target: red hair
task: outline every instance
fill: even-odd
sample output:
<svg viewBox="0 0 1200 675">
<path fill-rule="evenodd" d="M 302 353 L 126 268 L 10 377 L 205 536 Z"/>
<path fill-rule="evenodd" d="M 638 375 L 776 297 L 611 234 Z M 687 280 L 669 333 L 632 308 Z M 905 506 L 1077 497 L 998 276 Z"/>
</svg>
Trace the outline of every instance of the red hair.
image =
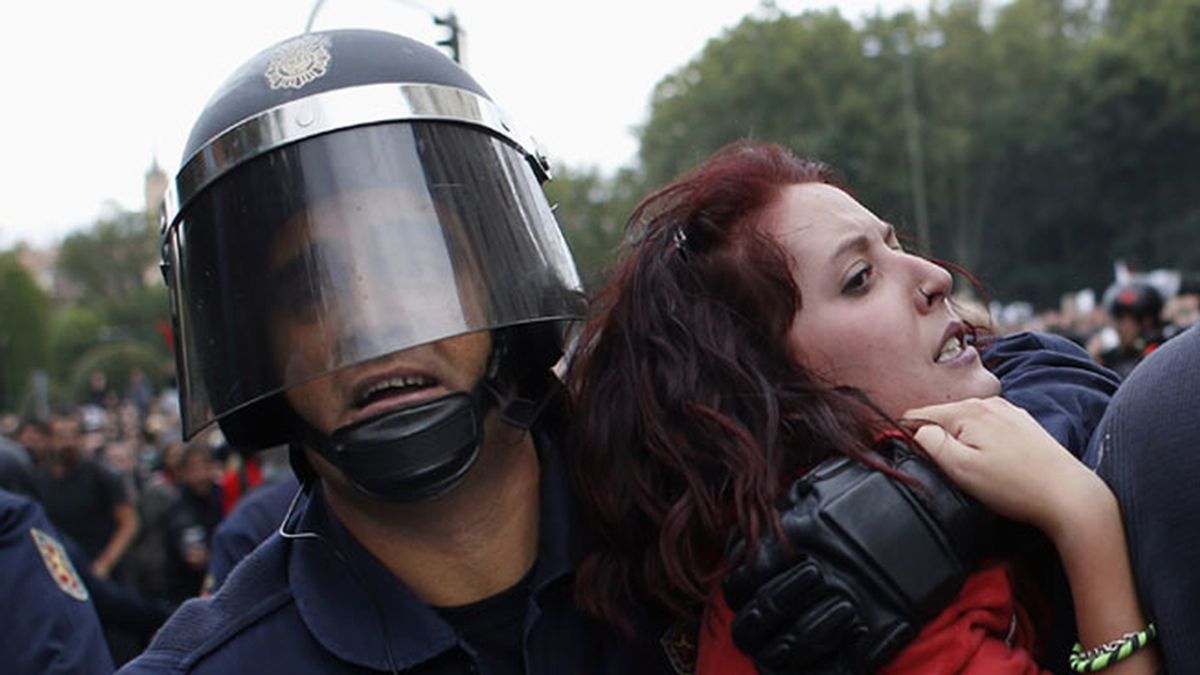
<svg viewBox="0 0 1200 675">
<path fill-rule="evenodd" d="M 567 378 L 574 408 L 571 435 L 573 477 L 590 524 L 590 543 L 577 571 L 577 599 L 584 610 L 630 631 L 630 613 L 645 607 L 693 619 L 722 571 L 725 540 L 735 524 L 748 536 L 750 551 L 766 528 L 779 528 L 774 502 L 785 479 L 838 452 L 862 459 L 886 421 L 858 391 L 832 386 L 795 361 L 788 343 L 789 330 L 802 300 L 792 275 L 790 255 L 763 229 L 763 215 L 787 186 L 813 182 L 838 185 L 830 168 L 773 145 L 744 141 L 724 147 L 686 175 L 648 196 L 631 215 L 621 259 L 593 304 L 594 317 L 583 329 Z"/>
</svg>

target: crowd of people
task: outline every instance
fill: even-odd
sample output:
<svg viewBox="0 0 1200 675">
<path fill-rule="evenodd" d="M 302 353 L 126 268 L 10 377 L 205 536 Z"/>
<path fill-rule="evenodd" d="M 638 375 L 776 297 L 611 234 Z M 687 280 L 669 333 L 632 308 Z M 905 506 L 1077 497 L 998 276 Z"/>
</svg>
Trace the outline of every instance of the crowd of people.
<svg viewBox="0 0 1200 675">
<path fill-rule="evenodd" d="M 1094 359 L 1124 377 L 1146 356 L 1167 340 L 1200 322 L 1200 285 L 1193 274 L 1183 278 L 1184 283 L 1166 284 L 1168 288 L 1140 279 L 1114 282 L 1105 291 L 1100 302 L 1095 301 L 1096 293 L 1089 291 L 1067 294 L 1059 307 L 1038 313 L 1026 312 L 1027 316 L 1007 317 L 1001 304 L 992 313 L 992 324 L 1001 332 L 1041 331 L 1061 335 L 1084 347 Z"/>
<path fill-rule="evenodd" d="M 82 406 L 46 420 L 11 420 L 4 430 L 0 542 L 5 584 L 28 581 L 24 624 L 0 638 L 0 651 L 23 672 L 307 672 L 522 673 L 1067 672 L 1151 673 L 1188 664 L 1189 608 L 1152 577 L 1186 520 L 1146 517 L 1180 494 L 1179 476 L 1138 450 L 1151 444 L 1186 470 L 1185 428 L 1147 429 L 1146 401 L 1179 412 L 1194 407 L 1200 392 L 1163 378 L 1198 361 L 1200 345 L 1156 290 L 1130 285 L 1106 299 L 1107 325 L 1045 323 L 1034 333 L 975 316 L 953 298 L 950 272 L 899 245 L 894 229 L 857 201 L 826 166 L 765 142 L 734 142 L 640 203 L 608 284 L 589 303 L 545 194 L 546 160 L 512 127 L 473 77 L 432 47 L 379 31 L 341 30 L 301 35 L 257 54 L 224 83 L 196 122 L 165 215 L 163 268 L 175 315 L 178 386 L 155 391 L 138 371 L 118 391 L 97 373 Z M 1193 546 L 1182 547 L 1170 564 L 1184 584 Z M 1190 289 L 1169 301 L 1188 308 Z"/>
<path fill-rule="evenodd" d="M 0 465 L 0 487 L 39 503 L 92 593 L 111 653 L 118 664 L 140 653 L 173 609 L 185 600 L 201 595 L 212 560 L 213 536 L 218 526 L 245 495 L 263 485 L 292 481 L 285 457 L 278 451 L 244 457 L 231 449 L 217 430 L 185 442 L 182 437 L 177 390 L 171 386 L 155 388 L 139 368 L 130 370 L 126 386 L 110 386 L 103 372 L 92 374 L 81 404 L 51 415 L 48 419 L 5 417 L 0 436 L 8 461 Z"/>
</svg>

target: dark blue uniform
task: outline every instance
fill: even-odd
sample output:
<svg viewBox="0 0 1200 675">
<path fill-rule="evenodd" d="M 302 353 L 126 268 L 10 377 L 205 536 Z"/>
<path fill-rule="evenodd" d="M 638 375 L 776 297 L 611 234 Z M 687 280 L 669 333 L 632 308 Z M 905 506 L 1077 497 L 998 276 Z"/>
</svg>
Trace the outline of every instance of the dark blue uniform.
<svg viewBox="0 0 1200 675">
<path fill-rule="evenodd" d="M 1056 440 L 1077 457 L 1082 456 L 1096 427 L 1121 381 L 1115 373 L 1095 363 L 1083 349 L 1069 340 L 1055 335 L 1039 333 L 1021 333 L 999 338 L 982 355 L 984 362 L 1001 381 L 1003 398 L 1028 411 Z"/>
<path fill-rule="evenodd" d="M 197 672 L 202 673 L 264 672 L 319 673 L 399 672 L 429 674 L 490 672 L 436 610 L 426 605 L 369 553 L 336 521 L 318 484 L 288 519 L 287 532 L 317 535 L 288 539 L 276 532 L 237 566 L 214 596 L 186 602 L 159 633 L 146 653 L 124 668 L 123 673 Z M 633 655 L 629 647 L 575 609 L 569 556 L 570 536 L 575 518 L 570 492 L 557 450 L 542 437 L 538 445 L 542 461 L 539 549 L 531 579 L 523 638 L 525 672 L 545 674 L 670 672 L 662 656 L 662 669 Z"/>
<path fill-rule="evenodd" d="M 4 616 L 4 628 L 0 632 L 0 670 L 7 674 L 22 675 L 112 673 L 113 665 L 97 615 L 87 590 L 40 506 L 34 502 L 0 489 L 0 616 Z"/>
<path fill-rule="evenodd" d="M 1077 457 L 1082 456 L 1120 383 L 1120 378 L 1112 371 L 1094 362 L 1082 348 L 1066 338 L 1044 333 L 1022 333 L 1000 338 L 981 356 L 1001 382 L 1003 398 L 1028 411 L 1056 440 Z M 1066 668 L 1071 647 L 1077 638 L 1073 604 L 1066 575 L 1053 544 L 1032 526 L 1008 522 L 1001 525 L 996 535 L 1001 547 L 1024 562 L 1036 584 L 1046 595 L 1049 612 L 1049 625 L 1039 625 L 1041 650 L 1037 656 L 1040 662 L 1059 665 L 1060 670 Z"/>
<path fill-rule="evenodd" d="M 1137 587 L 1146 612 L 1156 626 L 1167 673 L 1196 673 L 1196 658 L 1191 652 L 1200 628 L 1200 497 L 1195 485 L 1200 469 L 1200 330 L 1194 327 L 1173 338 L 1149 355 L 1127 378 L 1104 417 L 1084 458 L 1110 486 L 1120 503 Z"/>
<path fill-rule="evenodd" d="M 278 528 L 292 500 L 301 487 L 293 473 L 288 472 L 286 476 L 264 484 L 249 493 L 217 528 L 212 540 L 212 553 L 204 588 L 205 593 L 215 592 L 223 583 L 234 567 Z"/>
</svg>

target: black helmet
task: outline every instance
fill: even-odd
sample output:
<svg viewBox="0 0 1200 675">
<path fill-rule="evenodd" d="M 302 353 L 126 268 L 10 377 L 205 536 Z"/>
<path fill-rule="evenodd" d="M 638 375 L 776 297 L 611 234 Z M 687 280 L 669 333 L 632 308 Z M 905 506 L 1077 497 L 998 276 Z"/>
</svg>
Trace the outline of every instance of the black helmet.
<svg viewBox="0 0 1200 675">
<path fill-rule="evenodd" d="M 584 315 L 580 278 L 539 184 L 548 177 L 545 162 L 529 140 L 519 135 L 474 79 L 438 50 L 398 35 L 366 30 L 339 30 L 301 35 L 265 50 L 243 66 L 215 93 L 191 131 L 181 169 L 168 189 L 163 212 L 163 266 L 172 302 L 184 435 L 188 437 L 217 420 L 231 443 L 241 448 L 266 447 L 296 439 L 279 420 L 288 413 L 281 392 L 330 372 L 422 344 L 473 331 L 546 331 Z M 285 319 L 318 325 L 325 349 L 281 349 L 275 329 Z M 542 361 L 553 362 L 562 343 L 553 341 Z"/>
<path fill-rule="evenodd" d="M 1133 282 L 1125 284 L 1116 288 L 1111 297 L 1108 308 L 1110 314 L 1115 318 L 1123 316 L 1130 316 L 1136 318 L 1153 318 L 1156 322 L 1160 318 L 1164 303 L 1162 294 L 1151 284 Z"/>
</svg>

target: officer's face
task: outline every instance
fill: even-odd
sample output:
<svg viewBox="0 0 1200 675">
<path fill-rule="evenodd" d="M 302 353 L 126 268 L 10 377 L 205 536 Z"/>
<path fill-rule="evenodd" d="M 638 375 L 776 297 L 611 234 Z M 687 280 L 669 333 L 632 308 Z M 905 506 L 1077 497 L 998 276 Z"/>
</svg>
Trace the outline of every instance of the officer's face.
<svg viewBox="0 0 1200 675">
<path fill-rule="evenodd" d="M 453 392 L 469 391 L 483 376 L 491 349 L 490 334 L 485 331 L 466 334 L 411 348 L 366 363 L 344 368 L 324 377 L 287 389 L 286 396 L 288 403 L 310 424 L 325 434 L 360 420 L 370 418 L 391 410 L 407 407 Z"/>
<path fill-rule="evenodd" d="M 270 337 L 274 364 L 286 383 L 299 382 L 287 389 L 287 400 L 312 426 L 325 433 L 392 409 L 410 406 L 451 392 L 471 390 L 482 376 L 492 347 L 488 331 L 469 332 L 381 356 L 420 339 L 413 336 L 457 311 L 452 327 L 477 324 L 479 318 L 464 316 L 480 305 L 443 281 L 455 278 L 444 255 L 439 261 L 437 247 L 432 245 L 428 270 L 413 270 L 414 264 L 403 265 L 379 241 L 392 241 L 386 234 L 406 231 L 403 219 L 394 216 L 397 205 L 394 191 L 376 190 L 339 195 L 293 217 L 285 224 L 267 262 L 272 303 Z M 418 249 L 429 242 L 406 242 Z"/>
<path fill-rule="evenodd" d="M 971 397 L 985 397 L 999 393 L 998 381 L 984 368 L 974 347 L 962 343 L 965 327 L 946 299 L 952 280 L 947 270 L 902 250 L 891 227 L 841 190 L 825 184 L 802 184 L 786 188 L 768 214 L 768 229 L 793 257 L 793 275 L 802 299 L 789 333 L 795 355 L 801 362 L 834 384 L 859 388 L 887 413 L 898 417 L 910 408 Z"/>
</svg>

